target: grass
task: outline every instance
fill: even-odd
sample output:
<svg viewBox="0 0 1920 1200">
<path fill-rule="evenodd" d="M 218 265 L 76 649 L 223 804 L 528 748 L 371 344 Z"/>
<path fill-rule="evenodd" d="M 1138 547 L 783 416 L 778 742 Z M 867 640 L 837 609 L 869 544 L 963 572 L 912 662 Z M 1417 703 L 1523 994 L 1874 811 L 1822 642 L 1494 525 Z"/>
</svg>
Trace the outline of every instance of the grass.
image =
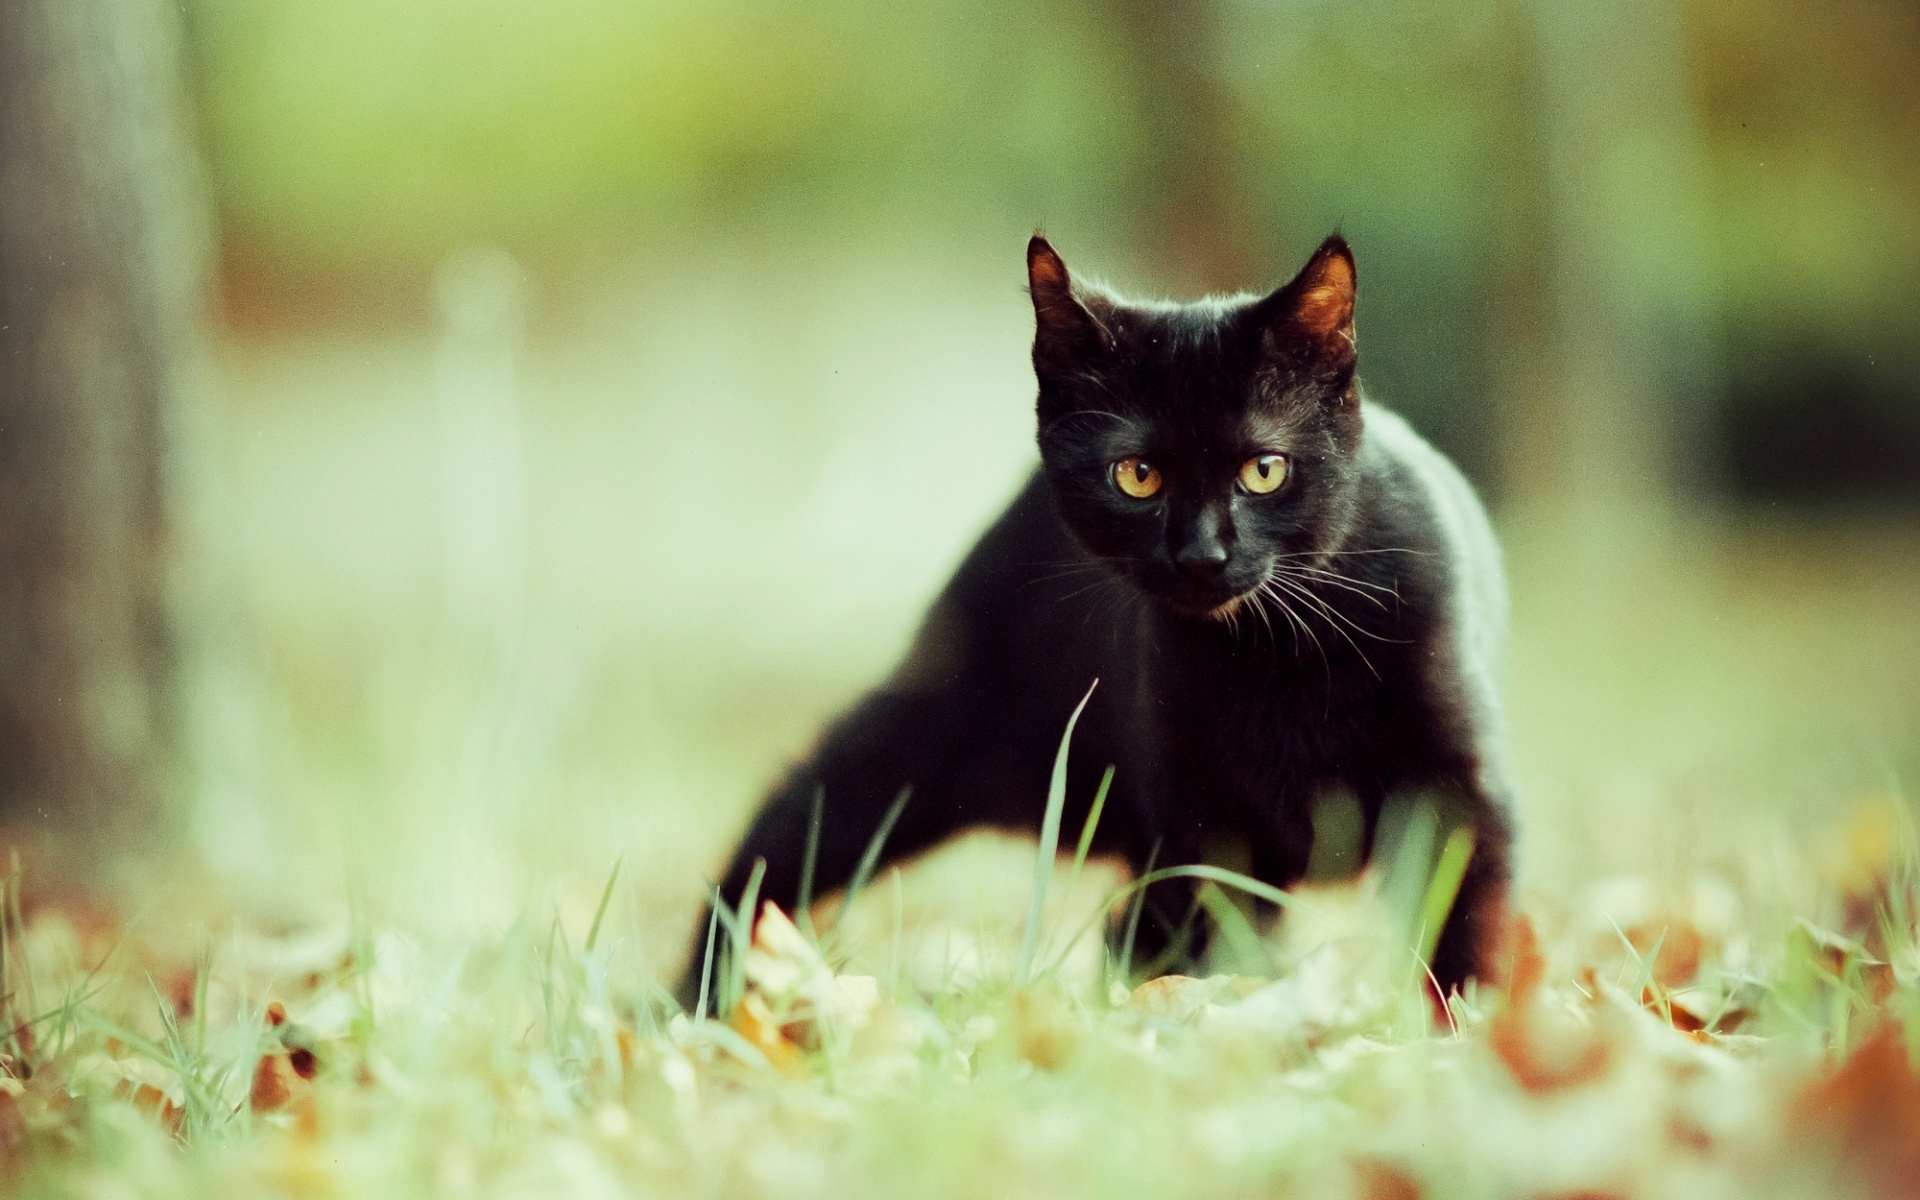
<svg viewBox="0 0 1920 1200">
<path fill-rule="evenodd" d="M 1845 918 L 1837 928 L 1802 920 L 1763 945 L 1760 931 L 1669 903 L 1608 920 L 1610 944 L 1536 912 L 1507 988 L 1476 988 L 1435 1012 L 1421 962 L 1456 890 L 1471 844 L 1411 835 L 1357 882 L 1284 892 L 1210 865 L 1162 868 L 1104 891 L 1080 912 L 1043 903 L 1083 871 L 1098 804 L 1067 867 L 1040 846 L 1026 920 L 1010 970 L 927 985 L 900 972 L 897 881 L 892 974 L 873 980 L 841 965 L 834 926 L 818 939 L 794 925 L 750 927 L 754 888 L 710 928 L 719 1017 L 694 1020 L 676 1009 L 619 916 L 620 862 L 611 865 L 577 939 L 561 911 L 526 911 L 498 940 L 433 945 L 404 929 L 345 924 L 316 942 L 230 932 L 173 962 L 137 928 L 89 930 L 56 906 L 23 912 L 19 868 L 8 877 L 0 946 L 7 1038 L 0 1087 L 0 1165 L 16 1194 L 39 1196 L 819 1195 L 1380 1196 L 1879 1194 L 1913 1164 L 1920 1114 L 1920 930 L 1920 857 L 1907 808 L 1866 810 L 1846 833 L 1850 854 L 1822 886 Z M 1143 885 L 1170 877 L 1200 880 L 1227 973 L 1123 985 L 1124 943 L 1095 975 L 1071 970 L 1069 950 L 1119 915 L 1130 932 Z M 1225 895 L 1236 890 L 1284 906 L 1277 929 L 1258 931 Z"/>
</svg>

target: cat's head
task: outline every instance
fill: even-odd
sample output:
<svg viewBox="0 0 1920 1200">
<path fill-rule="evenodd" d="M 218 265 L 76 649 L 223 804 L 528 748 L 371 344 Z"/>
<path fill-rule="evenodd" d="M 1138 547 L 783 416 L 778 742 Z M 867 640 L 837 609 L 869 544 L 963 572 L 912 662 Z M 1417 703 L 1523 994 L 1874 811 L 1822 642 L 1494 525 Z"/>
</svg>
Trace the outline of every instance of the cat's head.
<svg viewBox="0 0 1920 1200">
<path fill-rule="evenodd" d="M 1037 235 L 1028 247 L 1029 285 L 1038 320 L 1033 359 L 1038 381 L 1038 438 L 1045 471 L 1064 521 L 1084 546 L 1149 595 L 1186 616 L 1226 617 L 1283 563 L 1312 562 L 1350 523 L 1361 425 L 1353 330 L 1356 272 L 1349 247 L 1338 235 L 1326 239 L 1294 281 L 1265 297 L 1245 296 L 1184 304 L 1134 303 L 1071 279 L 1061 258 Z"/>
</svg>

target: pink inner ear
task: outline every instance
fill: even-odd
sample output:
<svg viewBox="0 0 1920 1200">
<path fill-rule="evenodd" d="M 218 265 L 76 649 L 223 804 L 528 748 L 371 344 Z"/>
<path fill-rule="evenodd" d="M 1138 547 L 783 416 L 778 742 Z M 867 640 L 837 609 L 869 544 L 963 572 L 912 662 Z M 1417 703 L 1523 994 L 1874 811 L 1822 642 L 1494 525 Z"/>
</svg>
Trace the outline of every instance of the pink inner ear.
<svg viewBox="0 0 1920 1200">
<path fill-rule="evenodd" d="M 1317 336 L 1327 336 L 1345 328 L 1350 323 L 1352 310 L 1353 278 L 1351 267 L 1343 258 L 1333 257 L 1324 264 L 1320 279 L 1302 293 L 1294 317 L 1302 328 Z"/>
<path fill-rule="evenodd" d="M 1058 258 L 1049 252 L 1043 252 L 1034 256 L 1030 263 L 1030 286 L 1036 291 L 1054 291 L 1066 287 L 1066 280 L 1064 266 Z"/>
</svg>

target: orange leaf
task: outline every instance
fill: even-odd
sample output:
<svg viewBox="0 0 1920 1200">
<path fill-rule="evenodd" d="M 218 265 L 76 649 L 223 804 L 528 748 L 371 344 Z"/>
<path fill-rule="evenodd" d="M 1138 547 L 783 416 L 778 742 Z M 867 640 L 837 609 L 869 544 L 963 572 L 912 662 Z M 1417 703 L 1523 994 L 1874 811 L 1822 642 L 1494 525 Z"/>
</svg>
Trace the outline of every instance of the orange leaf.
<svg viewBox="0 0 1920 1200">
<path fill-rule="evenodd" d="M 790 1041 L 758 992 L 749 991 L 735 1008 L 732 1023 L 736 1031 L 763 1053 L 776 1068 L 789 1075 L 802 1075 L 806 1068 L 804 1056 L 798 1047 Z"/>
<path fill-rule="evenodd" d="M 291 1100 L 291 1090 L 286 1077 L 293 1074 L 285 1055 L 277 1052 L 262 1055 L 253 1075 L 249 1099 L 250 1107 L 257 1112 L 273 1111 L 283 1107 Z"/>
<path fill-rule="evenodd" d="M 1488 1024 L 1488 1044 L 1523 1089 L 1537 1093 L 1573 1087 L 1592 1081 L 1604 1074 L 1612 1063 L 1611 1046 L 1599 1031 L 1554 1006 L 1546 995 L 1538 993 L 1509 1005 Z"/>
<path fill-rule="evenodd" d="M 1505 941 L 1505 973 L 1510 1001 L 1515 1004 L 1532 996 L 1543 982 L 1546 966 L 1531 919 L 1523 913 L 1516 913 L 1509 923 Z"/>
<path fill-rule="evenodd" d="M 137 1084 L 123 1083 L 117 1093 L 129 1099 L 137 1109 L 160 1122 L 172 1132 L 178 1133 L 184 1119 L 184 1112 L 179 1106 L 174 1104 L 165 1092 L 151 1084 L 143 1083 Z"/>
<path fill-rule="evenodd" d="M 1915 1075 L 1904 1041 L 1894 1032 L 1883 1030 L 1858 1048 L 1838 1070 L 1806 1087 L 1792 1108 L 1793 1123 L 1829 1143 L 1849 1172 L 1858 1174 L 1874 1186 L 1877 1195 L 1907 1197 L 1920 1195 L 1920 1076 Z"/>
<path fill-rule="evenodd" d="M 1422 1192 L 1417 1183 L 1399 1168 L 1376 1160 L 1358 1160 L 1353 1165 L 1361 1187 L 1360 1196 L 1367 1200 L 1421 1200 Z"/>
</svg>

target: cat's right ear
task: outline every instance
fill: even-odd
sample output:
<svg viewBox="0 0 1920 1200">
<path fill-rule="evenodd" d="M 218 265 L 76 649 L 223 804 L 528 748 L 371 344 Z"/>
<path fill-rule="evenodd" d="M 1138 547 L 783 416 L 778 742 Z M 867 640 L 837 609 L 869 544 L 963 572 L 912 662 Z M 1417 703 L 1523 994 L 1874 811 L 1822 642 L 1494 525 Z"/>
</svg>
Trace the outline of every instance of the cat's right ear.
<svg viewBox="0 0 1920 1200">
<path fill-rule="evenodd" d="M 1036 369 L 1041 372 L 1082 366 L 1105 351 L 1108 341 L 1104 328 L 1076 294 L 1065 264 L 1044 238 L 1036 234 L 1029 242 L 1027 253 L 1029 289 L 1036 313 L 1036 331 L 1033 354 Z"/>
<path fill-rule="evenodd" d="M 1270 354 L 1293 358 L 1304 357 L 1323 370 L 1338 376 L 1351 376 L 1355 358 L 1354 317 L 1356 274 L 1352 252 L 1343 237 L 1336 233 L 1325 240 L 1293 281 L 1255 306 L 1256 319 L 1265 329 L 1265 345 Z"/>
</svg>

